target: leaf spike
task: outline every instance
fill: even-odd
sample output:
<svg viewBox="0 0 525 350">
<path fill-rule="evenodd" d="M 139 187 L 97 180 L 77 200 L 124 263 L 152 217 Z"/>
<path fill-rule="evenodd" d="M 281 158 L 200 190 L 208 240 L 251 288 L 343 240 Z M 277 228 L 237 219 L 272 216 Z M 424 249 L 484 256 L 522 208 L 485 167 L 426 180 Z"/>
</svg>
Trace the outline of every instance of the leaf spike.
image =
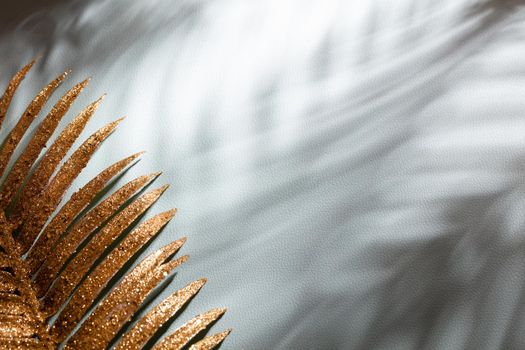
<svg viewBox="0 0 525 350">
<path fill-rule="evenodd" d="M 195 317 L 180 327 L 173 333 L 162 340 L 153 347 L 153 350 L 179 350 L 188 345 L 190 340 L 199 333 L 224 314 L 228 310 L 225 308 L 216 308 Z"/>
<path fill-rule="evenodd" d="M 226 337 L 231 333 L 232 329 L 231 328 L 222 332 L 214 334 L 214 335 L 206 337 L 194 344 L 188 349 L 190 350 L 211 350 L 213 349 L 223 342 Z"/>
<path fill-rule="evenodd" d="M 183 288 L 173 293 L 152 309 L 129 330 L 121 339 L 113 350 L 141 350 L 147 342 L 151 339 L 160 328 L 164 324 L 174 317 L 176 313 L 180 311 L 184 305 L 197 294 L 207 281 L 205 277 L 189 284 Z"/>
<path fill-rule="evenodd" d="M 33 66 L 37 60 L 33 60 L 27 64 L 14 75 L 8 85 L 0 101 L 0 128 L 2 124 L 15 92 L 23 79 L 24 79 L 26 75 Z"/>
<path fill-rule="evenodd" d="M 77 84 L 66 93 L 55 105 L 39 126 L 36 132 L 22 153 L 17 160 L 8 174 L 3 186 L 0 196 L 0 208 L 6 208 L 9 204 L 14 196 L 19 190 L 23 182 L 28 175 L 31 168 L 40 153 L 52 135 L 61 120 L 76 99 L 87 85 L 89 81 L 85 80 Z"/>
<path fill-rule="evenodd" d="M 78 331 L 69 340 L 64 349 L 75 349 L 87 347 L 89 343 L 92 349 L 104 348 L 138 309 L 153 289 L 175 268 L 187 260 L 185 256 L 165 264 L 157 265 L 165 250 L 168 246 L 173 247 L 173 245 L 168 245 L 153 253 L 140 262 L 98 305 L 80 327 Z M 51 328 L 51 334 L 58 342 L 62 342 L 68 334 L 64 329 L 67 325 L 56 321 Z"/>
<path fill-rule="evenodd" d="M 148 220 L 138 227 L 132 232 L 112 251 L 105 258 L 89 275 L 75 292 L 65 308 L 61 311 L 59 316 L 55 322 L 61 326 L 61 332 L 71 332 L 76 326 L 97 297 L 107 285 L 109 281 L 135 253 L 165 226 L 172 217 L 171 213 L 166 212 L 158 215 Z M 184 240 L 176 240 L 179 248 L 184 244 Z"/>
<path fill-rule="evenodd" d="M 25 221 L 16 239 L 19 245 L 20 253 L 25 253 L 31 247 L 45 223 L 59 204 L 63 196 L 69 187 L 87 164 L 100 145 L 113 131 L 116 127 L 119 121 L 118 120 L 105 125 L 99 129 L 84 141 L 81 145 L 62 166 L 47 186 L 44 191 L 37 199 L 32 207 L 24 213 L 26 218 L 32 219 Z"/>
<path fill-rule="evenodd" d="M 164 186 L 151 191 L 141 196 L 114 217 L 105 225 L 103 229 L 96 234 L 68 264 L 60 274 L 57 280 L 48 292 L 43 300 L 43 312 L 48 316 L 54 314 L 75 288 L 96 261 L 104 252 L 125 230 L 130 225 L 153 204 L 155 203 L 162 194 Z"/>
<path fill-rule="evenodd" d="M 53 246 L 67 228 L 81 211 L 85 209 L 96 196 L 107 184 L 110 180 L 124 169 L 132 162 L 139 157 L 140 153 L 136 153 L 113 164 L 105 169 L 75 193 L 71 197 L 62 207 L 47 226 L 46 226 L 29 252 L 26 261 L 29 273 L 34 274 L 49 254 Z"/>
<path fill-rule="evenodd" d="M 90 104 L 79 113 L 66 127 L 55 140 L 51 146 L 46 152 L 23 188 L 20 197 L 12 211 L 11 215 L 8 219 L 17 227 L 22 223 L 35 201 L 47 185 L 52 175 L 55 171 L 57 167 L 81 133 L 101 102 L 103 98 L 102 96 Z"/>
<path fill-rule="evenodd" d="M 52 283 L 56 276 L 67 260 L 75 251 L 82 242 L 100 227 L 109 218 L 137 192 L 155 179 L 152 175 L 143 175 L 127 183 L 117 190 L 88 212 L 67 232 L 58 245 L 52 250 L 35 277 L 34 282 L 38 297 L 42 297 Z"/>
<path fill-rule="evenodd" d="M 14 151 L 25 134 L 30 125 L 39 113 L 51 95 L 66 77 L 67 73 L 63 73 L 52 81 L 45 87 L 41 90 L 28 106 L 25 111 L 7 137 L 2 149 L 0 151 L 0 176 L 3 174 Z"/>
</svg>

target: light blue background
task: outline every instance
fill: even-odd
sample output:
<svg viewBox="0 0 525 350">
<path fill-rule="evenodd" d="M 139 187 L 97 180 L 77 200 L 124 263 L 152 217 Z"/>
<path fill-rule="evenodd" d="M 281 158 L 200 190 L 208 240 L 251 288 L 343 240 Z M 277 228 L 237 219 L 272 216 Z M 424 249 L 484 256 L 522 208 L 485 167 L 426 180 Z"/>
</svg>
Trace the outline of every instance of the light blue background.
<svg viewBox="0 0 525 350">
<path fill-rule="evenodd" d="M 189 239 L 182 252 L 191 256 L 161 297 L 205 275 L 210 281 L 170 329 L 208 308 L 226 306 L 230 309 L 212 331 L 235 328 L 221 349 L 523 349 L 525 345 L 524 293 L 525 277 L 525 196 L 523 183 L 525 155 L 525 11 L 520 1 L 457 1 L 231 0 L 187 1 L 150 0 L 22 1 L 12 5 L 0 15 L 1 87 L 20 66 L 41 53 L 42 60 L 22 85 L 2 131 L 5 135 L 39 87 L 68 67 L 74 70 L 61 92 L 89 74 L 94 79 L 63 124 L 80 108 L 106 91 L 108 96 L 82 136 L 123 114 L 128 116 L 81 175 L 72 191 L 112 162 L 139 150 L 147 150 L 140 163 L 130 170 L 121 183 L 141 174 L 163 170 L 156 183 L 173 185 L 147 216 L 177 206 L 179 213 L 147 252 L 185 234 Z"/>
</svg>

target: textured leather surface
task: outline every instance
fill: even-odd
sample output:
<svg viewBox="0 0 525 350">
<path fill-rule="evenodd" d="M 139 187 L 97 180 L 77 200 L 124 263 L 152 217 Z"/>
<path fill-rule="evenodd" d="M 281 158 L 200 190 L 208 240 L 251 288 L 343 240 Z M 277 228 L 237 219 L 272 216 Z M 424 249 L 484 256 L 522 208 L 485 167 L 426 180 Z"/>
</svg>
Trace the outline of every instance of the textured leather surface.
<svg viewBox="0 0 525 350">
<path fill-rule="evenodd" d="M 210 307 L 229 306 L 229 311 L 213 329 L 235 328 L 222 349 L 523 349 L 525 345 L 524 291 L 525 281 L 525 194 L 523 181 L 525 154 L 525 10 L 519 1 L 390 1 L 300 0 L 149 1 L 24 1 L 13 4 L 0 15 L 1 86 L 21 64 L 42 53 L 41 63 L 24 83 L 11 111 L 19 113 L 44 82 L 71 66 L 70 84 L 90 74 L 94 78 L 74 111 L 106 91 L 110 94 L 84 134 L 117 117 L 129 116 L 82 174 L 78 186 L 108 164 L 135 151 L 147 150 L 142 160 L 120 182 L 139 174 L 164 170 L 159 182 L 173 185 L 149 215 L 176 206 L 180 213 L 148 251 L 185 234 L 189 239 L 183 251 L 192 257 L 161 296 L 205 275 L 210 281 L 173 326 Z M 2 133 L 15 123 L 12 113 Z"/>
</svg>

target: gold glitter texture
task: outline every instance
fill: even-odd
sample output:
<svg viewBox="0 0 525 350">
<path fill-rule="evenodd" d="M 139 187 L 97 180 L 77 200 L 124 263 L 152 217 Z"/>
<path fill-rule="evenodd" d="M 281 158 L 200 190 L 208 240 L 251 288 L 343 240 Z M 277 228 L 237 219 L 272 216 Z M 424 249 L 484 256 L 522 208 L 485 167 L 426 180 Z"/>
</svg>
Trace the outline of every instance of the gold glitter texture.
<svg viewBox="0 0 525 350">
<path fill-rule="evenodd" d="M 180 327 L 173 333 L 165 338 L 153 347 L 153 350 L 179 350 L 186 346 L 190 340 L 200 332 L 208 327 L 213 322 L 216 320 L 226 312 L 225 307 L 220 309 L 213 309 L 197 316 Z"/>
<path fill-rule="evenodd" d="M 33 274 L 42 263 L 48 254 L 55 242 L 71 223 L 76 216 L 89 205 L 89 204 L 111 179 L 142 154 L 142 152 L 128 157 L 115 163 L 104 170 L 75 193 L 69 199 L 46 227 L 30 251 L 26 259 L 30 273 Z"/>
<path fill-rule="evenodd" d="M 140 263 L 123 279 L 121 283 L 108 294 L 89 316 L 79 329 L 67 343 L 65 349 L 102 349 L 106 346 L 122 327 L 125 323 L 129 322 L 131 317 L 141 305 L 152 290 L 175 268 L 187 260 L 186 256 L 164 263 L 162 262 L 177 250 L 180 244 L 174 242 L 149 256 Z M 66 325 L 56 322 L 51 329 L 51 334 L 59 341 L 63 341 L 65 335 L 62 330 Z"/>
<path fill-rule="evenodd" d="M 145 345 L 161 326 L 176 314 L 202 287 L 206 283 L 206 279 L 201 279 L 191 283 L 185 287 L 177 291 L 165 299 L 156 306 L 134 325 L 132 329 L 123 336 L 120 341 L 113 350 L 140 350 Z"/>
<path fill-rule="evenodd" d="M 60 207 L 63 197 L 102 142 L 111 134 L 121 119 L 106 125 L 90 136 L 60 165 L 101 102 L 102 97 L 86 107 L 63 130 L 39 159 L 40 154 L 52 136 L 60 122 L 90 80 L 86 79 L 74 86 L 61 97 L 42 121 L 13 165 L 0 188 L 0 345 L 0 349 L 104 349 L 113 341 L 118 349 L 140 349 L 199 292 L 207 279 L 200 279 L 175 292 L 155 306 L 126 333 L 119 339 L 114 339 L 135 314 L 154 289 L 178 266 L 187 260 L 187 255 L 174 260 L 169 260 L 183 245 L 187 238 L 181 238 L 155 251 L 144 259 L 115 285 L 116 277 L 130 262 L 162 229 L 175 215 L 175 208 L 154 216 L 134 227 L 144 213 L 159 199 L 167 186 L 140 194 L 160 173 L 143 175 L 127 183 L 97 203 L 100 195 L 109 190 L 109 182 L 136 160 L 141 153 L 134 154 L 109 166 L 79 189 Z M 221 316 L 226 309 L 213 309 L 192 319 L 156 345 L 155 349 L 178 349 L 191 346 L 191 350 L 214 349 L 229 334 L 229 330 L 196 341 L 191 340 Z M 67 76 L 67 71 L 51 82 L 34 98 L 4 141 L 0 153 L 0 175 L 4 172 L 18 146 L 52 94 Z M 15 92 L 35 61 L 24 67 L 12 78 L 0 100 L 0 126 L 3 121 Z M 90 312 L 91 305 L 101 299 Z"/>
<path fill-rule="evenodd" d="M 19 234 L 16 238 L 18 242 L 22 254 L 28 250 L 47 220 L 60 202 L 63 195 L 77 176 L 86 165 L 97 148 L 112 132 L 122 119 L 119 119 L 106 125 L 98 130 L 87 139 L 71 156 L 61 167 L 42 193 L 38 198 L 34 206 L 28 212 L 28 217 L 32 218 L 24 223 Z"/>
<path fill-rule="evenodd" d="M 61 312 L 56 322 L 64 325 L 63 330 L 70 332 L 76 325 L 85 312 L 109 281 L 135 253 L 151 239 L 175 214 L 175 210 L 171 210 L 153 217 L 140 225 L 129 234 L 95 269 L 86 279 L 76 291 L 66 307 Z M 182 246 L 186 239 L 184 238 L 176 241 L 179 246 Z"/>
<path fill-rule="evenodd" d="M 31 286 L 31 282 L 27 279 L 26 274 L 25 263 L 17 256 L 15 243 L 10 231 L 11 227 L 7 221 L 4 214 L 0 212 L 0 282 L 0 325 L 0 348 L 12 348 L 21 341 L 23 343 L 20 339 L 37 337 L 41 340 L 40 345 L 45 345 L 49 336 L 47 335 L 46 326 L 42 315 L 39 311 L 40 304 Z"/>
<path fill-rule="evenodd" d="M 59 164 L 80 134 L 100 104 L 104 96 L 98 99 L 89 105 L 77 115 L 75 119 L 71 122 L 66 127 L 55 140 L 51 146 L 46 152 L 25 186 L 22 190 L 20 198 L 10 216 L 10 220 L 17 225 L 27 216 L 27 211 L 30 209 L 32 201 L 41 193 L 48 183 L 49 180 Z"/>
<path fill-rule="evenodd" d="M 69 263 L 59 276 L 57 280 L 43 299 L 43 311 L 46 315 L 50 315 L 54 314 L 71 293 L 92 265 L 111 243 L 119 237 L 129 225 L 130 225 L 154 203 L 161 195 L 167 187 L 166 185 L 160 188 L 147 193 L 140 197 L 109 221 L 82 249 Z"/>
<path fill-rule="evenodd" d="M 3 146 L 0 152 L 0 175 L 3 174 L 11 156 L 30 125 L 44 106 L 48 99 L 65 78 L 68 73 L 67 71 L 52 81 L 34 98 L 7 137 Z"/>
<path fill-rule="evenodd" d="M 231 328 L 222 332 L 215 334 L 211 336 L 208 336 L 193 345 L 188 349 L 190 350 L 210 350 L 214 348 L 220 344 L 231 332 Z"/>
<path fill-rule="evenodd" d="M 37 291 L 37 296 L 42 297 L 47 290 L 66 261 L 75 251 L 82 242 L 96 230 L 128 200 L 136 192 L 152 181 L 159 173 L 142 176 L 131 181 L 122 187 L 96 206 L 80 219 L 59 243 L 46 259 L 35 277 L 35 287 Z"/>
<path fill-rule="evenodd" d="M 55 105 L 40 125 L 22 154 L 17 160 L 13 167 L 10 171 L 4 184 L 0 196 L 0 207 L 4 208 L 8 206 L 13 197 L 19 189 L 21 184 L 27 176 L 31 167 L 55 130 L 59 122 L 82 91 L 90 81 L 86 79 L 69 90 Z"/>
<path fill-rule="evenodd" d="M 31 69 L 35 62 L 35 59 L 25 66 L 18 72 L 15 74 L 9 83 L 0 101 L 0 127 L 4 120 L 12 99 L 16 90 L 30 69 Z"/>
</svg>

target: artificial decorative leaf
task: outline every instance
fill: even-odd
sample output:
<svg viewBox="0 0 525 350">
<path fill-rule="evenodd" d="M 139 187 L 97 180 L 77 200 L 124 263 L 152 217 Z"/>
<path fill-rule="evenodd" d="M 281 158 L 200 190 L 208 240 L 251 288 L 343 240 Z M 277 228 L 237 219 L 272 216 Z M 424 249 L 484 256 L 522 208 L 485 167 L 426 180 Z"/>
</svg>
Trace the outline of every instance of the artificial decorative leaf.
<svg viewBox="0 0 525 350">
<path fill-rule="evenodd" d="M 145 213 L 161 196 L 167 185 L 139 195 L 140 191 L 157 178 L 160 173 L 141 176 L 127 183 L 97 203 L 99 195 L 105 192 L 110 181 L 136 161 L 142 152 L 131 155 L 109 166 L 78 190 L 60 207 L 63 197 L 100 145 L 115 129 L 122 118 L 105 125 L 89 137 L 60 165 L 101 102 L 102 97 L 89 105 L 76 116 L 56 138 L 44 154 L 39 157 L 60 122 L 90 80 L 86 79 L 74 86 L 61 97 L 40 124 L 8 172 L 0 190 L 0 349 L 90 349 L 104 349 L 114 342 L 116 349 L 143 349 L 167 322 L 172 319 L 202 288 L 207 279 L 200 279 L 175 292 L 155 306 L 125 332 L 122 328 L 130 323 L 138 310 L 155 288 L 177 267 L 186 261 L 188 256 L 170 260 L 186 241 L 183 237 L 153 252 L 115 284 L 116 277 L 125 267 L 162 229 L 175 216 L 176 208 L 153 216 L 133 228 Z M 180 349 L 184 347 L 194 350 L 213 349 L 229 334 L 229 330 L 192 342 L 193 338 L 222 315 L 226 309 L 213 309 L 194 318 L 154 345 L 154 349 Z M 0 174 L 6 172 L 12 157 L 27 131 L 53 93 L 67 76 L 68 71 L 51 82 L 35 97 L 6 138 L 0 151 Z M 5 118 L 15 92 L 35 62 L 33 61 L 21 69 L 10 81 L 0 101 L 0 126 Z"/>
<path fill-rule="evenodd" d="M 131 181 L 116 191 L 81 218 L 69 231 L 65 233 L 65 237 L 56 245 L 54 250 L 49 254 L 35 277 L 35 287 L 37 290 L 37 296 L 42 297 L 47 290 L 66 261 L 75 251 L 82 242 L 96 230 L 130 198 L 133 194 L 155 178 L 159 173 L 149 175 L 141 176 Z"/>
<path fill-rule="evenodd" d="M 87 206 L 112 178 L 133 161 L 139 157 L 141 153 L 137 153 L 119 161 L 107 168 L 72 195 L 70 199 L 60 210 L 42 232 L 30 251 L 26 260 L 30 273 L 34 273 L 43 262 L 47 254 L 49 254 L 51 247 L 79 213 Z"/>
<path fill-rule="evenodd" d="M 51 95 L 62 82 L 68 73 L 67 71 L 52 81 L 35 97 L 9 134 L 4 142 L 2 149 L 0 151 L 0 176 L 4 173 L 6 167 L 16 147 L 33 121 L 41 110 Z"/>
<path fill-rule="evenodd" d="M 52 135 L 60 121 L 75 100 L 88 83 L 87 79 L 76 85 L 65 94 L 55 105 L 51 111 L 41 124 L 35 134 L 22 154 L 17 160 L 15 164 L 9 173 L 7 178 L 3 186 L 0 196 L 0 206 L 5 207 L 10 203 L 13 197 L 19 189 L 22 182 L 27 176 L 31 167 L 34 163 L 47 142 Z"/>
</svg>

